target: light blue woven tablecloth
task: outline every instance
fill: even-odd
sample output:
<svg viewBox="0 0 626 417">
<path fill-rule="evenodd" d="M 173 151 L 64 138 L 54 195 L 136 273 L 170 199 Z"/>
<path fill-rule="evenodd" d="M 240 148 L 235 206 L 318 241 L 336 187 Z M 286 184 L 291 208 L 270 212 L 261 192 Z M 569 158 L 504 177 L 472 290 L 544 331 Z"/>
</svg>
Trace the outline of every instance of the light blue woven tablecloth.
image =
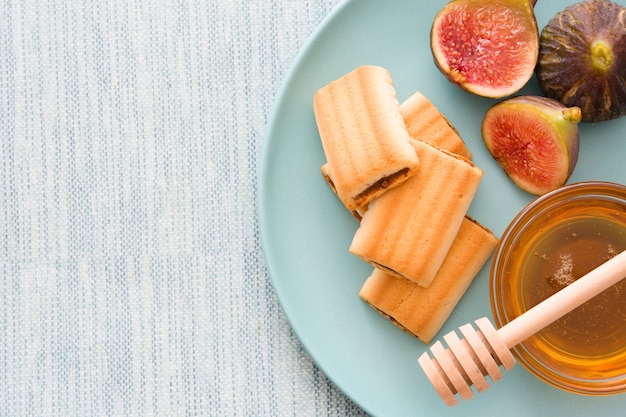
<svg viewBox="0 0 626 417">
<path fill-rule="evenodd" d="M 301 47 L 338 0 L 5 0 L 0 3 L 0 354 L 0 416 L 355 416 L 364 414 L 346 398 L 316 368 L 292 332 L 277 301 L 264 264 L 255 212 L 255 194 L 260 150 L 267 119 L 280 84 Z"/>
</svg>

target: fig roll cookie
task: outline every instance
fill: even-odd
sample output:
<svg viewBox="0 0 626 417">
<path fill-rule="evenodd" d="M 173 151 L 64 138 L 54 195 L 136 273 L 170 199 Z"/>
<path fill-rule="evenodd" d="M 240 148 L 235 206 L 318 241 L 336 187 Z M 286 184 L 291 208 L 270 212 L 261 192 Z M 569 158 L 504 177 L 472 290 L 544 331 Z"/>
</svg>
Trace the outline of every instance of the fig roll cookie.
<svg viewBox="0 0 626 417">
<path fill-rule="evenodd" d="M 314 113 L 328 167 L 337 195 L 349 210 L 356 210 L 388 190 L 401 184 L 414 174 L 419 165 L 419 159 L 414 149 L 409 142 L 410 138 L 402 116 L 390 73 L 382 67 L 368 65 L 360 67 L 319 89 L 314 96 Z"/>
<path fill-rule="evenodd" d="M 417 337 L 425 343 L 429 343 L 439 331 L 494 250 L 498 240 L 488 229 L 466 216 L 461 227 L 442 265 L 429 287 L 425 288 L 405 279 L 394 276 L 375 268 L 372 275 L 366 280 L 358 295 L 373 308 L 403 330 Z"/>
<path fill-rule="evenodd" d="M 468 160 L 457 155 L 447 152 L 421 141 L 411 140 L 420 158 L 420 168 L 416 174 L 399 187 L 390 190 L 369 204 L 351 243 L 350 252 L 368 263 L 393 275 L 407 279 L 425 287 L 430 285 L 452 244 L 471 203 L 482 177 L 483 171 Z"/>
</svg>

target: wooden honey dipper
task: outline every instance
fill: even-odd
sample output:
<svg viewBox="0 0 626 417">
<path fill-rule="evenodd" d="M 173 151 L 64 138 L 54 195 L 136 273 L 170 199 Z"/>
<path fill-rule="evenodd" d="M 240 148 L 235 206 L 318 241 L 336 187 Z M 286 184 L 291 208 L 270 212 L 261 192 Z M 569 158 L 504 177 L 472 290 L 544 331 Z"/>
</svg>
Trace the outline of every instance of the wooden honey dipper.
<svg viewBox="0 0 626 417">
<path fill-rule="evenodd" d="M 500 366 L 509 371 L 516 363 L 510 349 L 621 280 L 626 277 L 626 251 L 624 251 L 543 301 L 497 330 L 486 317 L 476 320 L 477 331 L 470 323 L 458 328 L 465 339 L 460 339 L 454 330 L 443 337 L 448 346 L 447 350 L 439 340 L 431 346 L 432 360 L 427 352 L 422 353 L 418 361 L 431 383 L 447 405 L 456 405 L 458 401 L 455 394 L 459 394 L 460 398 L 466 400 L 475 396 L 470 386 L 475 385 L 477 392 L 484 392 L 490 386 L 485 377 L 489 375 L 494 383 L 502 377 L 503 373 Z"/>
</svg>

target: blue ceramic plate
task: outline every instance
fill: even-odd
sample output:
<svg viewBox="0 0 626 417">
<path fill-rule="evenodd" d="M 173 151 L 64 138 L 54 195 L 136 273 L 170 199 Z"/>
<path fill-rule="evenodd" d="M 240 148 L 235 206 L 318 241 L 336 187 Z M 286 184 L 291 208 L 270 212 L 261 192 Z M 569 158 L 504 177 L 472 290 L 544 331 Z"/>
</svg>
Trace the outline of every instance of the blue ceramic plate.
<svg viewBox="0 0 626 417">
<path fill-rule="evenodd" d="M 371 64 L 383 66 L 391 72 L 400 102 L 420 89 L 458 129 L 474 156 L 474 162 L 484 170 L 484 176 L 469 213 L 499 236 L 513 218 L 532 198 L 514 186 L 485 150 L 479 133 L 483 114 L 495 101 L 469 95 L 447 82 L 434 66 L 429 47 L 429 33 L 432 19 L 447 0 L 353 0 L 341 3 L 319 28 L 300 54 L 282 86 L 267 129 L 262 151 L 258 200 L 258 211 L 263 248 L 273 285 L 290 323 L 308 352 L 323 371 L 340 389 L 371 415 L 390 416 L 478 415 L 483 416 L 622 415 L 626 404 L 626 397 L 621 395 L 600 398 L 579 396 L 560 391 L 534 378 L 519 364 L 486 392 L 453 408 L 447 408 L 436 394 L 416 361 L 427 346 L 399 330 L 360 300 L 357 293 L 372 269 L 347 251 L 358 224 L 335 197 L 319 173 L 324 157 L 314 119 L 312 101 L 316 90 L 360 65 Z M 580 159 L 570 182 L 589 180 L 626 181 L 626 118 L 595 125 L 582 125 Z M 491 317 L 487 265 L 478 276 L 445 325 L 440 335 L 483 316 Z M 555 14 L 572 2 L 551 0 L 537 2 L 536 11 L 540 29 Z M 540 94 L 535 79 L 521 93 Z"/>
</svg>

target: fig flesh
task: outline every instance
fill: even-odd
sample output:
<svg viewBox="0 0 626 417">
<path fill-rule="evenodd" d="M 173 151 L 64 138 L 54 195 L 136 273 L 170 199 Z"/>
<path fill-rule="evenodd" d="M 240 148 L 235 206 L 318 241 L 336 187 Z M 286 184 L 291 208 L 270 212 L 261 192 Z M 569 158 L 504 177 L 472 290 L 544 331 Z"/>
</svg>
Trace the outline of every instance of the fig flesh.
<svg viewBox="0 0 626 417">
<path fill-rule="evenodd" d="M 558 100 L 566 106 L 577 106 L 581 108 L 583 122 L 599 122 L 613 119 L 626 115 L 626 8 L 608 0 L 588 0 L 570 6 L 555 15 L 542 30 L 540 40 L 540 49 L 536 72 L 539 85 L 544 95 Z"/>
<path fill-rule="evenodd" d="M 544 97 L 532 96 L 518 96 L 499 102 L 487 110 L 482 125 L 483 140 L 488 150 L 515 184 L 522 189 L 534 195 L 542 195 L 565 184 L 571 175 L 576 165 L 579 151 L 579 135 L 578 124 L 581 119 L 581 113 L 578 107 L 567 108 L 558 101 Z"/>
<path fill-rule="evenodd" d="M 441 9 L 435 17 L 431 29 L 431 49 L 436 66 L 448 79 L 466 91 L 483 97 L 500 98 L 516 93 L 527 83 L 534 73 L 539 49 L 539 33 L 533 7 L 535 0 L 453 0 Z"/>
</svg>

